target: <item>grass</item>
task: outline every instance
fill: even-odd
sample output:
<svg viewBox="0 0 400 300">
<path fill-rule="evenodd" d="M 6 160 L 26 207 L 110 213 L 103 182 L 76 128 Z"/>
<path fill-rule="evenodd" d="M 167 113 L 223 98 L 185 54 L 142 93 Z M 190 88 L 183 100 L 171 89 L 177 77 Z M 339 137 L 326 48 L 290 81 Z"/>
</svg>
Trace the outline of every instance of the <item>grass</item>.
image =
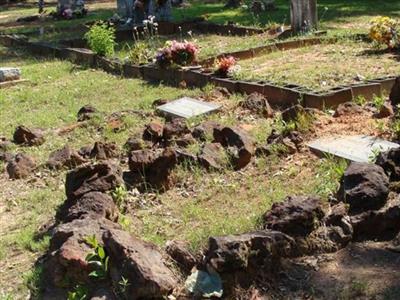
<svg viewBox="0 0 400 300">
<path fill-rule="evenodd" d="M 180 40 L 184 39 L 193 42 L 200 47 L 199 60 L 201 60 L 227 52 L 232 52 L 260 46 L 270 44 L 274 41 L 267 34 L 248 36 L 246 38 L 246 43 L 241 43 L 244 37 L 232 36 L 230 35 L 224 36 L 213 34 L 203 34 L 193 33 L 190 37 L 186 32 L 181 36 L 162 36 L 156 37 L 153 41 L 149 43 L 149 47 L 154 50 L 153 52 L 154 56 L 159 48 L 163 47 L 166 41 L 171 40 Z M 116 57 L 123 59 L 129 56 L 129 53 L 134 41 L 130 42 L 123 42 L 118 45 L 116 53 Z"/>
<path fill-rule="evenodd" d="M 396 63 L 398 59 L 398 53 L 381 50 L 376 50 L 371 43 L 356 41 L 349 39 L 341 39 L 337 43 L 311 46 L 292 50 L 274 52 L 239 62 L 241 70 L 237 76 L 241 78 L 258 80 L 263 79 L 269 80 L 282 85 L 292 83 L 310 88 L 316 90 L 325 90 L 340 85 L 357 83 L 364 80 L 374 79 L 388 75 L 397 75 L 400 71 L 400 66 Z"/>
<path fill-rule="evenodd" d="M 329 157 L 320 160 L 308 155 L 289 161 L 277 155 L 266 157 L 256 158 L 252 166 L 240 172 L 234 172 L 228 168 L 224 171 L 209 173 L 194 165 L 179 166 L 172 172 L 179 186 L 163 194 L 144 196 L 144 202 L 120 220 L 123 227 L 139 237 L 162 246 L 169 239 L 187 240 L 196 251 L 205 245 L 209 236 L 239 233 L 259 228 L 260 216 L 274 203 L 290 195 L 316 194 L 325 198 L 337 189 L 338 182 L 347 164 Z M 17 125 L 42 128 L 46 131 L 46 141 L 42 146 L 29 148 L 13 146 L 11 152 L 25 152 L 33 156 L 39 164 L 45 163 L 50 153 L 68 143 L 76 149 L 104 139 L 122 146 L 129 136 L 139 136 L 145 124 L 158 116 L 143 118 L 136 115 L 123 116 L 124 130 L 115 133 L 101 118 L 61 136 L 54 130 L 75 123 L 77 110 L 85 104 L 91 104 L 101 111 L 100 115 L 108 115 L 113 112 L 130 109 L 152 112 L 151 102 L 160 98 L 173 99 L 182 96 L 212 96 L 212 87 L 208 86 L 202 91 L 198 89 L 180 89 L 159 85 L 152 85 L 139 80 L 119 78 L 97 70 L 85 69 L 61 60 L 36 58 L 19 49 L 7 49 L 0 47 L 2 65 L 20 67 L 28 83 L 0 90 L 0 134 L 10 138 Z M 47 250 L 50 237 L 38 235 L 40 227 L 51 222 L 58 207 L 65 200 L 64 189 L 65 172 L 51 172 L 41 167 L 29 180 L 9 181 L 4 174 L 0 173 L 0 228 L 0 300 L 24 299 L 30 290 L 35 295 L 40 277 L 40 266 L 35 266 L 35 261 Z M 274 72 L 263 74 L 280 82 L 296 80 L 301 84 L 320 85 L 322 80 L 327 81 L 327 86 L 344 82 L 354 76 L 353 69 L 356 61 L 365 78 L 399 70 L 390 54 L 362 52 L 370 45 L 341 41 L 340 43 L 274 53 L 261 57 L 259 61 L 242 61 L 244 69 L 247 62 L 259 66 L 266 62 L 266 69 L 273 68 Z M 338 32 L 348 30 L 363 30 L 371 15 L 380 14 L 399 16 L 400 4 L 395 1 L 345 1 L 321 0 L 318 7 L 328 6 L 322 26 Z M 273 22 L 288 22 L 288 1 L 277 0 L 277 10 L 255 19 L 244 9 L 223 10 L 221 3 L 208 4 L 203 1 L 191 1 L 191 7 L 174 10 L 175 18 L 180 19 L 207 14 L 208 20 L 223 23 L 231 20 L 240 24 L 261 26 Z M 211 119 L 226 125 L 244 125 L 257 143 L 264 143 L 272 128 L 285 127 L 278 122 L 236 114 L 235 108 L 242 97 L 236 95 L 224 100 L 222 112 L 200 119 L 188 120 L 192 127 L 202 120 Z M 197 35 L 203 58 L 225 51 L 233 51 L 261 45 L 270 41 L 262 35 L 243 38 L 212 35 Z M 93 13 L 85 19 L 44 23 L 46 34 L 44 38 L 60 38 L 68 27 L 81 26 L 85 21 L 112 16 L 114 8 L 94 7 Z M 0 8 L 0 26 L 18 16 L 32 14 L 33 8 Z M 12 31 L 31 30 L 38 25 L 31 26 L 7 29 Z M 117 56 L 124 57 L 127 53 L 121 45 Z M 194 145 L 190 151 L 198 152 L 201 145 Z M 317 54 L 322 61 L 309 59 Z M 307 60 L 307 65 L 301 65 L 300 59 Z M 4 172 L 4 164 L 0 163 L 0 170 Z M 328 77 L 332 73 L 336 74 L 334 78 Z M 303 124 L 304 130 L 310 129 Z"/>
<path fill-rule="evenodd" d="M 178 184 L 190 187 L 187 195 L 178 187 L 148 200 L 145 206 L 136 208 L 132 214 L 128 214 L 122 223 L 125 228 L 141 238 L 162 245 L 169 239 L 183 239 L 188 241 L 195 250 L 205 245 L 210 235 L 234 234 L 258 228 L 260 215 L 275 202 L 284 199 L 287 195 L 317 193 L 326 197 L 333 187 L 320 189 L 322 183 L 333 180 L 332 173 L 326 171 L 318 173 L 319 160 L 308 160 L 305 165 L 284 166 L 278 156 L 259 158 L 248 171 L 236 173 L 229 169 L 222 172 L 208 173 L 197 166 L 182 166 L 173 171 Z M 90 103 L 96 107 L 104 114 L 127 109 L 138 109 L 148 112 L 152 110 L 151 103 L 160 97 L 171 99 L 184 95 L 198 96 L 204 92 L 197 89 L 184 90 L 158 85 L 150 85 L 139 80 L 123 79 L 100 71 L 83 69 L 64 61 L 35 58 L 20 50 L 0 48 L 1 53 L 6 65 L 21 67 L 24 78 L 29 79 L 29 83 L 0 91 L 1 118 L 0 133 L 10 138 L 17 125 L 45 128 L 47 141 L 41 147 L 23 148 L 13 146 L 12 151 L 30 153 L 40 165 L 46 161 L 50 153 L 67 143 L 76 149 L 99 140 L 113 141 L 122 147 L 128 137 L 139 135 L 144 125 L 152 119 L 132 115 L 125 118 L 125 131 L 114 133 L 99 119 L 85 127 L 60 136 L 50 130 L 72 124 L 76 121 L 76 113 L 81 106 Z M 8 269 L 12 266 L 11 272 L 0 273 L 1 292 L 19 297 L 25 294 L 28 286 L 26 278 L 33 277 L 31 267 L 36 259 L 48 248 L 49 237 L 37 238 L 38 228 L 52 221 L 57 207 L 65 200 L 64 187 L 65 172 L 50 172 L 40 167 L 33 181 L 8 181 L 5 175 L 0 175 L 0 181 L 3 187 L 0 196 L 0 222 L 4 224 L 0 237 L 0 268 Z M 228 125 L 237 125 L 244 120 L 233 111 L 242 97 L 235 96 L 225 100 L 223 112 L 206 117 Z M 271 120 L 252 120 L 251 136 L 261 144 L 275 125 Z M 207 97 L 211 96 L 211 86 L 204 89 Z M 192 127 L 201 120 L 188 120 Z"/>
</svg>

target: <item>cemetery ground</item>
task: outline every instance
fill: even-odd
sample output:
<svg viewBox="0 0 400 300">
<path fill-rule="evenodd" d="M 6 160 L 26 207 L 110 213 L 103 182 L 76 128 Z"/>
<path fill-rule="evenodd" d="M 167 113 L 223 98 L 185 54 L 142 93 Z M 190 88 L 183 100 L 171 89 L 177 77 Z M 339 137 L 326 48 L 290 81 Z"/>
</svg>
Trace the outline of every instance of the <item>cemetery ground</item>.
<svg viewBox="0 0 400 300">
<path fill-rule="evenodd" d="M 131 136 L 140 136 L 145 125 L 152 121 L 164 121 L 154 114 L 153 101 L 159 98 L 174 99 L 184 95 L 199 97 L 222 104 L 221 112 L 204 118 L 187 120 L 190 128 L 206 120 L 215 120 L 225 125 L 242 126 L 258 144 L 263 144 L 273 128 L 283 131 L 284 125 L 276 115 L 275 119 L 267 119 L 237 105 L 245 98 L 240 95 L 225 96 L 210 86 L 201 90 L 180 89 L 146 83 L 140 80 L 119 78 L 96 70 L 84 69 L 64 61 L 36 58 L 20 49 L 1 48 L 1 54 L 7 64 L 20 67 L 28 83 L 0 91 L 2 102 L 0 130 L 7 138 L 11 137 L 16 126 L 23 124 L 29 127 L 42 128 L 46 133 L 46 143 L 37 147 L 24 147 L 12 146 L 12 152 L 24 152 L 34 157 L 40 167 L 26 179 L 10 181 L 2 163 L 0 220 L 2 231 L 0 238 L 0 285 L 3 299 L 25 299 L 29 289 L 33 298 L 38 298 L 41 272 L 40 258 L 49 246 L 49 236 L 39 234 L 54 222 L 54 214 L 65 199 L 64 188 L 66 171 L 50 171 L 44 166 L 51 152 L 61 148 L 67 143 L 75 149 L 101 141 L 116 142 L 122 155 L 124 142 Z M 278 151 L 269 156 L 255 158 L 248 167 L 237 172 L 228 167 L 218 172 L 209 172 L 198 166 L 192 165 L 179 166 L 172 172 L 177 185 L 165 193 L 129 194 L 119 222 L 125 229 L 142 238 L 163 247 L 166 241 L 176 239 L 188 241 L 193 251 L 198 251 L 204 247 L 209 236 L 241 233 L 259 228 L 261 214 L 270 208 L 272 204 L 294 194 L 299 195 L 315 194 L 325 198 L 337 189 L 340 177 L 346 168 L 346 162 L 328 157 L 321 160 L 304 147 L 301 151 L 293 154 Z M 305 280 L 306 272 L 295 265 L 287 266 L 287 274 L 298 279 L 292 288 L 318 294 L 322 291 L 327 299 L 339 294 L 342 299 L 380 296 L 395 300 L 399 292 L 394 266 L 398 256 L 389 252 L 381 253 L 381 245 L 364 243 L 355 245 L 336 254 L 321 258 L 326 261 L 312 280 Z M 305 142 L 318 137 L 330 136 L 339 132 L 391 137 L 387 119 L 375 120 L 366 109 L 361 115 L 345 115 L 335 120 L 329 113 L 319 112 L 313 120 L 305 120 L 297 127 L 302 133 Z M 89 103 L 102 112 L 99 117 L 89 122 L 84 126 L 69 130 L 70 126 L 76 123 L 76 112 L 84 105 Z M 118 129 L 115 133 L 115 123 L 104 121 L 103 117 L 131 108 L 142 113 L 122 115 L 118 122 Z M 246 299 L 252 293 L 259 293 L 255 290 L 236 292 Z M 195 144 L 188 147 L 189 152 L 197 153 L 201 145 Z M 312 257 L 299 265 L 314 266 L 315 262 Z M 283 280 L 279 285 L 284 291 L 292 286 Z M 359 259 L 367 254 L 367 259 Z"/>
<path fill-rule="evenodd" d="M 305 199 L 305 210 L 311 206 L 319 215 L 321 207 L 329 202 L 332 206 L 325 216 L 347 220 L 347 211 L 331 198 L 336 195 L 348 165 L 347 161 L 328 155 L 320 157 L 311 152 L 307 145 L 311 140 L 339 135 L 366 135 L 397 141 L 400 134 L 400 123 L 387 108 L 388 91 L 368 102 L 362 97 L 339 107 L 336 112 L 329 110 L 302 110 L 286 120 L 280 110 L 271 111 L 262 97 L 230 93 L 225 89 L 209 85 L 203 88 L 172 87 L 136 79 L 127 79 L 53 58 L 35 57 L 22 48 L 0 46 L 0 64 L 20 68 L 27 82 L 0 90 L 0 142 L 11 141 L 15 130 L 20 125 L 41 130 L 46 141 L 30 147 L 7 142 L 7 153 L 24 153 L 35 160 L 36 165 L 24 179 L 10 180 L 6 160 L 0 159 L 0 300 L 21 299 L 41 299 L 43 280 L 43 257 L 49 249 L 53 226 L 63 212 L 63 205 L 66 201 L 66 177 L 70 170 L 51 170 L 48 164 L 49 157 L 67 144 L 82 154 L 90 165 L 104 163 L 99 153 L 92 155 L 97 143 L 109 160 L 125 171 L 131 168 L 132 162 L 129 149 L 135 142 L 127 143 L 131 137 L 142 141 L 141 147 L 151 147 L 141 138 L 160 127 L 163 141 L 152 141 L 157 148 L 164 143 L 176 150 L 186 152 L 185 160 L 171 168 L 166 191 L 148 188 L 147 181 L 130 190 L 114 188 L 108 192 L 117 204 L 118 224 L 125 231 L 164 250 L 167 241 L 176 240 L 185 241 L 198 260 L 211 237 L 246 233 L 264 229 L 266 216 L 275 203 L 288 203 L 285 197 L 297 195 L 313 195 L 321 197 L 324 204 L 317 204 L 311 199 Z M 226 285 L 232 278 L 224 272 L 224 294 L 226 299 L 261 299 L 264 294 L 277 299 L 400 299 L 399 250 L 390 242 L 371 239 L 351 240 L 345 231 L 339 238 L 338 249 L 329 254 L 311 254 L 285 260 L 275 278 L 256 278 L 248 288 Z M 371 50 L 371 43 L 343 37 L 336 42 L 286 51 L 278 51 L 240 62 L 242 78 L 270 79 L 278 83 L 294 83 L 317 89 L 323 89 L 386 75 L 398 75 L 398 57 L 391 52 Z M 332 30 L 333 34 L 365 33 L 370 16 L 366 17 L 367 12 L 399 16 L 400 4 L 396 1 L 380 4 L 375 1 L 344 1 L 323 0 L 318 5 L 328 8 L 323 26 Z M 36 23 L 22 26 L 13 22 L 16 16 L 32 14 L 33 9 L 14 7 L 0 11 L 0 30 L 16 32 L 34 29 L 45 24 L 54 30 L 43 38 L 53 40 L 71 29 L 71 36 L 82 34 L 81 25 L 89 20 L 110 17 L 116 8 L 108 2 L 93 3 L 93 14 L 82 20 Z M 157 103 L 172 100 L 187 96 L 222 105 L 219 112 L 183 121 L 184 136 L 166 138 L 169 123 L 156 112 Z M 209 20 L 224 23 L 229 19 L 244 25 L 261 25 L 284 20 L 288 5 L 279 0 L 275 11 L 261 19 L 250 18 L 242 9 L 222 11 L 222 5 L 197 1 L 174 11 L 176 19 L 205 15 Z M 253 140 L 257 149 L 245 167 L 238 169 L 234 162 L 235 149 L 220 150 L 212 141 L 218 138 L 218 127 L 200 137 L 194 135 L 195 129 L 206 123 L 217 124 L 229 132 L 239 130 L 240 143 Z M 242 37 L 198 34 L 194 36 L 202 48 L 204 58 L 223 52 L 249 48 L 270 42 L 266 34 Z M 376 210 L 366 210 L 366 228 L 372 232 L 386 227 L 386 219 L 369 221 L 368 217 L 381 216 Z M 398 187 L 391 181 L 388 204 L 394 202 L 394 214 L 398 212 Z M 97 110 L 82 122 L 77 120 L 78 110 L 89 104 Z M 379 190 L 381 183 L 388 190 L 389 182 L 371 181 L 366 170 L 367 184 L 372 184 L 372 193 L 386 193 Z M 173 295 L 180 294 L 185 278 L 174 264 L 172 268 L 179 279 Z M 212 145 L 211 157 L 190 161 L 204 154 L 205 145 Z M 121 43 L 115 56 L 125 58 L 127 46 Z M 274 209 L 280 218 L 296 222 L 296 216 L 280 216 L 279 206 Z M 230 250 L 222 249 L 229 252 L 225 267 L 235 267 L 236 257 L 229 263 Z M 317 222 L 319 217 L 312 210 L 311 222 Z M 272 255 L 287 248 L 279 244 L 279 250 L 271 250 Z M 309 216 L 299 226 L 308 226 Z M 300 237 L 297 248 L 305 247 Z M 315 241 L 306 240 L 311 250 Z M 370 173 L 387 177 L 374 169 Z M 251 249 L 255 258 L 258 251 Z"/>
</svg>

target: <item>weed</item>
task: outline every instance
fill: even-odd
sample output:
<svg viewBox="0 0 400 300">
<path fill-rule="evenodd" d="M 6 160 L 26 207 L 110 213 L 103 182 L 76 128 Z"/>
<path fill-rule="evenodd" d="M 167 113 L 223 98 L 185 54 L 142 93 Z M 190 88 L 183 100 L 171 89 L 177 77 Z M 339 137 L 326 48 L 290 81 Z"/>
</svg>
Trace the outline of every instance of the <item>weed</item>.
<svg viewBox="0 0 400 300">
<path fill-rule="evenodd" d="M 108 270 L 108 268 L 109 256 L 107 256 L 104 249 L 98 242 L 95 236 L 94 235 L 86 238 L 86 243 L 93 248 L 93 252 L 88 254 L 86 257 L 86 261 L 95 269 L 88 276 L 97 279 L 103 279 L 107 276 Z"/>
<path fill-rule="evenodd" d="M 126 209 L 126 201 L 128 193 L 125 186 L 117 186 L 114 191 L 111 192 L 112 197 L 115 203 L 119 209 L 123 211 L 124 210 Z"/>
<path fill-rule="evenodd" d="M 42 285 L 42 281 L 43 267 L 41 266 L 37 266 L 32 270 L 31 270 L 23 275 L 24 282 L 30 291 L 31 295 L 32 295 L 32 299 L 41 299 Z"/>
<path fill-rule="evenodd" d="M 84 36 L 87 41 L 89 45 L 90 49 L 99 55 L 106 56 L 110 56 L 114 54 L 115 40 L 115 29 L 102 22 L 100 22 L 93 25 L 88 32 Z"/>
<path fill-rule="evenodd" d="M 326 196 L 335 193 L 339 186 L 340 180 L 344 174 L 345 171 L 349 163 L 344 159 L 337 158 L 331 155 L 326 155 L 326 157 L 320 161 L 319 165 L 317 170 L 316 177 L 320 183 L 318 186 L 316 193 L 321 195 Z"/>
<path fill-rule="evenodd" d="M 379 97 L 375 95 L 374 96 L 372 102 L 374 106 L 375 106 L 377 110 L 381 110 L 381 109 L 383 106 L 385 102 L 385 99 L 383 97 Z"/>
<path fill-rule="evenodd" d="M 88 299 L 88 295 L 89 291 L 87 287 L 81 285 L 77 285 L 72 292 L 68 292 L 68 296 L 67 300 L 84 300 Z"/>
</svg>

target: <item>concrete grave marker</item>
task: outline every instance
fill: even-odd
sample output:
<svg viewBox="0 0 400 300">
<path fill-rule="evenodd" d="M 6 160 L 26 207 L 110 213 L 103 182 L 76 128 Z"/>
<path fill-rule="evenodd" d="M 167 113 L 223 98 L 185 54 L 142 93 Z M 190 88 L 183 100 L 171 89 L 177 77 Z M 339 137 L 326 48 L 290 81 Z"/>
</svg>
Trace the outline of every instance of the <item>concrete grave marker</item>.
<svg viewBox="0 0 400 300">
<path fill-rule="evenodd" d="M 19 80 L 21 76 L 21 70 L 18 68 L 0 67 L 0 82 L 4 82 L 8 81 Z"/>
<path fill-rule="evenodd" d="M 400 145 L 376 137 L 361 135 L 354 136 L 350 136 L 334 137 L 324 138 L 313 141 L 308 144 L 311 150 L 319 154 L 326 153 L 352 161 L 357 162 L 369 162 L 375 157 L 377 153 L 386 151 L 390 149 L 400 147 Z"/>
<path fill-rule="evenodd" d="M 163 113 L 172 116 L 176 117 L 189 118 L 212 112 L 217 111 L 221 106 L 217 104 L 204 102 L 188 97 L 184 97 L 168 103 L 158 107 L 157 109 Z"/>
</svg>

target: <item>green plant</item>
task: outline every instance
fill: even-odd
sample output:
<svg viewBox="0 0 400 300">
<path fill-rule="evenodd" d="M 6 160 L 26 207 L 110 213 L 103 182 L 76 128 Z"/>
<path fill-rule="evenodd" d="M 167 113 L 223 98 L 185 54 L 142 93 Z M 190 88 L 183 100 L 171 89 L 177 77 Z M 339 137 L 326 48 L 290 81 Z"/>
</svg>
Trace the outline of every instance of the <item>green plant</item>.
<svg viewBox="0 0 400 300">
<path fill-rule="evenodd" d="M 89 253 L 86 257 L 88 264 L 92 266 L 94 270 L 89 274 L 89 278 L 90 277 L 98 279 L 103 279 L 107 276 L 108 268 L 109 256 L 107 256 L 104 249 L 98 242 L 95 235 L 86 238 L 86 243 L 93 248 L 93 252 Z"/>
<path fill-rule="evenodd" d="M 93 25 L 90 29 L 85 35 L 84 37 L 87 41 L 89 45 L 90 49 L 99 55 L 105 56 L 109 56 L 114 54 L 115 40 L 115 29 L 102 22 L 100 22 Z"/>
<path fill-rule="evenodd" d="M 374 18 L 371 22 L 371 26 L 369 34 L 370 38 L 374 41 L 379 45 L 385 44 L 388 48 L 392 49 L 398 46 L 399 44 L 398 32 L 399 24 L 397 21 L 388 17 L 381 16 Z"/>
<path fill-rule="evenodd" d="M 385 99 L 383 97 L 379 97 L 375 95 L 373 98 L 372 102 L 375 107 L 379 110 L 382 108 L 385 102 Z"/>
<path fill-rule="evenodd" d="M 127 194 L 128 194 L 126 189 L 125 186 L 117 186 L 114 191 L 112 191 L 111 195 L 114 200 L 117 207 L 121 209 L 122 211 L 124 208 L 124 206 L 127 198 Z"/>
<path fill-rule="evenodd" d="M 365 97 L 361 95 L 360 95 L 356 97 L 355 97 L 353 101 L 357 104 L 361 106 L 364 106 L 366 103 L 367 102 Z"/>
<path fill-rule="evenodd" d="M 89 292 L 87 287 L 81 285 L 77 285 L 73 291 L 69 292 L 68 291 L 68 296 L 67 300 L 84 300 L 88 299 L 88 292 Z"/>
<path fill-rule="evenodd" d="M 152 59 L 154 55 L 154 51 L 152 51 L 150 45 L 147 43 L 143 41 L 138 41 L 130 48 L 128 57 L 131 62 L 135 64 L 143 64 L 148 63 Z"/>
<path fill-rule="evenodd" d="M 383 151 L 382 147 L 378 147 L 380 148 L 375 148 L 371 149 L 371 152 L 368 158 L 369 162 L 371 163 L 375 163 L 377 158 L 382 151 Z"/>
<path fill-rule="evenodd" d="M 121 280 L 118 282 L 119 290 L 121 294 L 125 294 L 129 285 L 130 285 L 129 281 L 123 276 L 121 276 Z"/>
</svg>

